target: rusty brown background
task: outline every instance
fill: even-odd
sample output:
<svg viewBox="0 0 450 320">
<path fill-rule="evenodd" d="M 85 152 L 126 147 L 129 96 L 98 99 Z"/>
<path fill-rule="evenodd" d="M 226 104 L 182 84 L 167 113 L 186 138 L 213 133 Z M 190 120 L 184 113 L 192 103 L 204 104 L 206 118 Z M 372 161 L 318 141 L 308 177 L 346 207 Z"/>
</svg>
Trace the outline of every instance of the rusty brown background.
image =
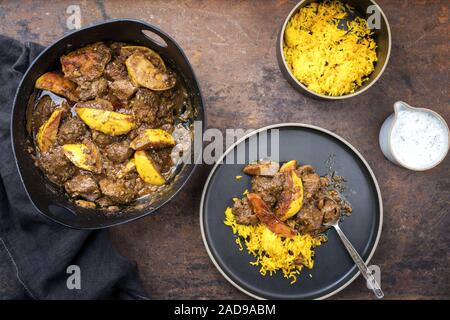
<svg viewBox="0 0 450 320">
<path fill-rule="evenodd" d="M 375 85 L 362 95 L 344 101 L 318 101 L 310 99 L 294 91 L 283 78 L 278 68 L 275 55 L 275 43 L 278 30 L 285 17 L 294 5 L 295 1 L 78 1 L 5 1 L 0 1 L 0 32 L 23 41 L 34 41 L 46 46 L 68 31 L 66 24 L 66 7 L 71 4 L 78 4 L 81 8 L 83 26 L 113 18 L 133 17 L 157 25 L 174 37 L 184 49 L 198 76 L 205 99 L 209 126 L 222 129 L 226 127 L 255 128 L 279 122 L 303 122 L 323 127 L 344 137 L 360 151 L 372 167 L 379 181 L 384 202 L 384 223 L 380 243 L 371 263 L 381 266 L 383 288 L 387 298 L 415 299 L 450 298 L 450 156 L 435 169 L 423 173 L 409 171 L 395 166 L 384 158 L 378 146 L 378 134 L 382 122 L 392 111 L 393 102 L 403 100 L 416 107 L 427 107 L 439 112 L 450 124 L 449 69 L 449 0 L 426 0 L 378 0 L 390 23 L 393 39 L 391 59 L 385 73 Z M 122 254 L 137 261 L 145 288 L 153 298 L 224 299 L 246 298 L 220 275 L 208 258 L 201 239 L 198 216 L 200 196 L 209 168 L 201 168 L 176 199 L 154 216 L 111 229 L 111 239 Z M 359 277 L 356 281 L 334 297 L 348 299 L 372 298 L 372 294 L 367 290 L 363 278 Z M 12 290 L 5 276 L 0 276 L 0 291 Z"/>
</svg>

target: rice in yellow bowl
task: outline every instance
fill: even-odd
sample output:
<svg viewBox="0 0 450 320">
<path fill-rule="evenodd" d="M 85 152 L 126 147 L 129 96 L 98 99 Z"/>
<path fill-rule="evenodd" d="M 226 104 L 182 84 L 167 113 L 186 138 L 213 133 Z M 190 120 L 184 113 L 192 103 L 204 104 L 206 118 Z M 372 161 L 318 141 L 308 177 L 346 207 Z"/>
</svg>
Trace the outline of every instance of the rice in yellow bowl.
<svg viewBox="0 0 450 320">
<path fill-rule="evenodd" d="M 376 49 L 376 43 L 372 36 L 372 32 L 363 18 L 357 17 L 349 22 L 348 13 L 354 11 L 351 7 L 339 1 L 314 2 L 299 9 L 297 13 L 290 18 L 285 29 L 283 49 L 285 60 L 295 78 L 301 82 L 311 90 L 320 94 L 332 96 L 340 96 L 352 93 L 363 84 L 374 70 L 374 64 L 377 60 Z"/>
<path fill-rule="evenodd" d="M 298 275 L 304 266 L 310 269 L 315 265 L 313 260 L 314 252 L 314 248 L 321 245 L 326 240 L 325 236 L 314 237 L 308 234 L 301 235 L 299 234 L 291 238 L 283 238 L 270 231 L 264 224 L 260 223 L 256 225 L 243 225 L 237 223 L 233 214 L 232 208 L 228 207 L 225 212 L 225 225 L 230 226 L 237 237 L 236 240 L 240 250 L 244 250 L 244 245 L 249 253 L 257 259 L 250 264 L 260 267 L 260 272 L 264 277 L 268 272 L 271 276 L 276 271 L 281 270 L 285 278 L 291 279 L 291 284 L 295 283 Z M 297 262 L 301 259 L 301 263 Z"/>
</svg>

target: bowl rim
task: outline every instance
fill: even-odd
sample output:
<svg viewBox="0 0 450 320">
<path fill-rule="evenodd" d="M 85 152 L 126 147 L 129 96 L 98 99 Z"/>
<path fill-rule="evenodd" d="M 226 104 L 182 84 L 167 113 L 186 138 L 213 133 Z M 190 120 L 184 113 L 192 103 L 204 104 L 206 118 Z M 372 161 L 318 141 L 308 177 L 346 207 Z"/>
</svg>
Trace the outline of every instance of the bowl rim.
<svg viewBox="0 0 450 320">
<path fill-rule="evenodd" d="M 280 59 L 279 64 L 283 63 L 282 64 L 284 68 L 287 72 L 291 80 L 295 82 L 297 85 L 310 94 L 315 96 L 319 98 L 331 100 L 340 100 L 350 98 L 358 95 L 364 92 L 370 88 L 374 84 L 375 84 L 384 72 L 388 64 L 390 58 L 392 42 L 390 27 L 389 23 L 386 16 L 380 6 L 373 0 L 368 0 L 374 5 L 375 5 L 380 12 L 386 24 L 388 37 L 388 49 L 385 61 L 378 75 L 368 83 L 366 87 L 356 92 L 340 96 L 331 96 L 318 93 L 313 91 L 299 81 L 292 73 L 284 57 L 283 47 L 285 30 L 287 24 L 291 18 L 296 12 L 307 0 L 300 0 L 289 13 L 285 19 L 281 28 L 277 42 L 277 50 L 279 54 Z"/>
<path fill-rule="evenodd" d="M 124 224 L 144 217 L 157 212 L 162 207 L 172 200 L 183 189 L 198 167 L 196 159 L 194 159 L 194 163 L 186 165 L 192 168 L 178 188 L 164 201 L 154 207 L 150 207 L 142 213 L 125 220 L 112 223 L 100 226 L 95 226 L 83 227 L 71 225 L 43 212 L 35 203 L 29 192 L 25 182 L 22 176 L 22 172 L 18 163 L 16 151 L 17 146 L 13 123 L 19 120 L 19 116 L 15 116 L 15 111 L 19 94 L 33 66 L 54 46 L 79 32 L 97 28 L 98 27 L 109 24 L 128 23 L 133 23 L 154 29 L 170 40 L 176 49 L 178 49 L 181 55 L 186 61 L 192 73 L 192 76 L 198 88 L 198 95 L 201 106 L 203 116 L 202 123 L 202 135 L 207 128 L 207 117 L 205 107 L 205 102 L 198 79 L 190 62 L 185 53 L 176 40 L 158 27 L 154 25 L 138 19 L 125 18 L 123 19 L 110 19 L 106 21 L 90 24 L 84 27 L 65 34 L 59 37 L 49 45 L 45 46 L 43 50 L 39 53 L 29 65 L 21 79 L 16 90 L 11 110 L 10 121 L 10 140 L 13 154 L 17 170 L 19 174 L 20 180 L 24 188 L 26 195 L 37 212 L 44 216 L 48 219 L 60 225 L 74 229 L 83 230 L 95 230 L 104 229 Z"/>
<path fill-rule="evenodd" d="M 209 183 L 218 167 L 223 164 L 223 160 L 229 152 L 230 152 L 238 145 L 250 137 L 259 133 L 265 131 L 275 128 L 292 126 L 297 127 L 301 127 L 313 129 L 329 135 L 341 142 L 352 150 L 362 162 L 373 180 L 378 197 L 379 211 L 379 225 L 373 247 L 367 258 L 364 262 L 368 265 L 374 254 L 378 246 L 383 226 L 383 202 L 381 192 L 378 181 L 371 167 L 359 151 L 345 139 L 337 134 L 331 131 L 318 126 L 302 123 L 287 122 L 285 123 L 279 123 L 266 126 L 260 128 L 252 131 L 239 139 L 234 143 L 221 155 L 212 168 L 204 185 L 201 198 L 199 212 L 201 236 L 205 248 L 209 257 L 213 264 L 223 277 L 232 285 L 240 291 L 254 299 L 263 300 L 267 299 L 245 289 L 228 276 L 218 263 L 210 249 L 206 236 L 204 224 L 204 204 Z M 341 286 L 335 290 L 322 296 L 316 298 L 313 300 L 322 300 L 330 297 L 341 291 L 351 284 L 361 273 L 358 269 L 353 277 Z"/>
</svg>

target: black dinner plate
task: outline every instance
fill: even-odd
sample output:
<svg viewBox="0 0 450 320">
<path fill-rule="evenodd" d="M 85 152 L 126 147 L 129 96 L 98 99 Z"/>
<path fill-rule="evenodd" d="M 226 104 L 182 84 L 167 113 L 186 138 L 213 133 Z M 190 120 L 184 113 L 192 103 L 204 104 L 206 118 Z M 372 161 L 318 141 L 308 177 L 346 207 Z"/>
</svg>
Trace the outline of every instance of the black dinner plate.
<svg viewBox="0 0 450 320">
<path fill-rule="evenodd" d="M 245 163 L 255 160 L 248 152 L 251 139 L 267 137 L 267 144 L 271 146 L 271 141 L 277 136 L 272 129 L 278 129 L 279 145 L 279 161 L 284 162 L 295 158 L 300 164 L 312 164 L 320 175 L 326 174 L 329 163 L 328 159 L 333 159 L 333 170 L 346 178 L 346 195 L 353 208 L 353 214 L 341 221 L 341 228 L 367 264 L 376 249 L 382 226 L 382 200 L 376 179 L 371 169 L 358 151 L 342 138 L 329 131 L 309 125 L 289 123 L 275 125 L 256 130 L 241 139 L 228 149 L 213 168 L 203 189 L 200 211 L 200 222 L 203 240 L 208 253 L 214 264 L 228 281 L 243 292 L 255 298 L 266 299 L 322 299 L 332 295 L 349 285 L 360 273 L 333 229 L 327 232 L 328 242 L 315 249 L 314 269 L 304 268 L 293 285 L 279 272 L 271 276 L 262 276 L 259 272 L 259 267 L 249 264 L 256 259 L 245 251 L 240 251 L 235 242 L 235 237 L 230 227 L 224 225 L 224 212 L 227 206 L 232 206 L 232 197 L 241 197 L 244 190 L 251 188 L 250 177 L 241 172 L 245 164 L 228 164 L 231 156 L 236 158 L 236 149 L 245 150 Z M 234 177 L 238 175 L 244 176 L 239 181 Z"/>
</svg>

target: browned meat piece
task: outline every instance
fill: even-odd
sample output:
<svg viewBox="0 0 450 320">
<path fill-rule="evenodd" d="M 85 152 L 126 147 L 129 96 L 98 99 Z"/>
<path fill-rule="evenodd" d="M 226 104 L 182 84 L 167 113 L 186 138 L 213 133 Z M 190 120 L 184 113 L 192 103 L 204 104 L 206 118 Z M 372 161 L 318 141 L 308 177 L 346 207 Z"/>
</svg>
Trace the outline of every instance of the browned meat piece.
<svg viewBox="0 0 450 320">
<path fill-rule="evenodd" d="M 158 109 L 158 107 L 161 103 L 161 100 L 159 94 L 151 90 L 144 88 L 139 88 L 136 94 L 136 100 L 142 102 L 146 105 L 152 108 Z"/>
<path fill-rule="evenodd" d="M 334 189 L 326 191 L 327 192 L 327 196 L 333 200 L 339 203 L 340 201 L 341 203 L 341 197 L 339 193 Z"/>
<path fill-rule="evenodd" d="M 33 118 L 32 123 L 33 121 L 33 131 L 36 133 L 41 126 L 47 121 L 55 109 L 56 105 L 50 97 L 46 95 L 42 97 L 38 103 L 34 112 Z"/>
<path fill-rule="evenodd" d="M 301 176 L 307 173 L 314 173 L 314 167 L 311 165 L 302 165 L 297 168 L 298 175 Z"/>
<path fill-rule="evenodd" d="M 160 94 L 161 101 L 158 113 L 158 117 L 164 117 L 171 116 L 175 110 L 178 115 L 183 107 L 184 103 L 188 98 L 188 93 L 184 90 L 177 87 L 170 90 L 162 91 Z"/>
<path fill-rule="evenodd" d="M 173 133 L 175 128 L 176 127 L 172 124 L 174 123 L 166 123 L 162 125 L 161 125 L 160 129 L 161 129 L 169 133 Z"/>
<path fill-rule="evenodd" d="M 149 152 L 151 157 L 158 167 L 159 171 L 162 173 L 166 172 L 172 167 L 171 149 L 164 149 L 162 150 L 153 150 Z"/>
<path fill-rule="evenodd" d="M 112 42 L 110 45 L 111 50 L 113 51 L 113 55 L 116 56 L 120 56 L 121 52 L 121 48 L 124 46 L 130 45 L 129 44 L 122 42 Z"/>
<path fill-rule="evenodd" d="M 272 161 L 256 161 L 258 162 L 251 163 L 244 167 L 243 172 L 250 175 L 272 176 L 274 176 L 279 170 L 279 163 Z"/>
<path fill-rule="evenodd" d="M 321 210 L 321 211 L 323 215 L 323 223 L 327 223 L 335 220 L 339 218 L 340 214 L 340 206 L 334 201 L 328 199 L 324 201 L 324 205 Z"/>
<path fill-rule="evenodd" d="M 253 212 L 251 208 L 247 198 L 245 196 L 245 198 L 235 201 L 234 204 L 232 211 L 235 216 L 237 223 L 245 225 L 252 225 L 258 223 L 259 221 L 258 217 Z"/>
<path fill-rule="evenodd" d="M 301 233 L 316 234 L 322 231 L 322 227 L 323 213 L 315 207 L 303 207 L 297 216 L 297 220 L 299 223 L 299 229 Z"/>
<path fill-rule="evenodd" d="M 157 114 L 160 103 L 160 99 L 158 94 L 148 89 L 141 88 L 137 90 L 135 97 L 132 100 L 131 104 L 133 113 L 136 119 L 141 123 L 154 124 Z"/>
<path fill-rule="evenodd" d="M 95 143 L 99 146 L 105 146 L 114 142 L 117 141 L 118 137 L 116 136 L 111 136 L 98 131 L 92 130 L 92 138 Z"/>
<path fill-rule="evenodd" d="M 163 117 L 159 117 L 157 113 L 157 118 L 155 123 L 152 125 L 155 127 L 160 127 L 164 125 L 174 125 L 174 119 L 173 115 L 171 116 Z"/>
<path fill-rule="evenodd" d="M 128 78 L 128 74 L 124 63 L 118 60 L 119 59 L 115 59 L 108 63 L 107 65 L 104 72 L 105 76 L 110 80 L 117 80 L 126 79 Z"/>
<path fill-rule="evenodd" d="M 303 174 L 302 179 L 303 184 L 305 195 L 306 193 L 306 198 L 310 198 L 319 190 L 320 186 L 320 177 L 318 174 L 314 173 Z"/>
<path fill-rule="evenodd" d="M 84 138 L 89 135 L 88 129 L 84 123 L 77 117 L 73 117 L 64 121 L 61 125 L 59 129 L 58 136 L 58 140 L 60 144 L 75 143 L 80 141 Z"/>
<path fill-rule="evenodd" d="M 177 115 L 181 115 L 182 113 L 187 111 L 187 109 L 191 109 L 188 111 L 192 111 L 192 108 L 188 108 L 187 102 L 189 101 L 189 96 L 185 88 L 181 86 L 177 85 L 174 89 L 161 92 L 163 93 L 162 100 L 162 104 L 166 104 L 170 105 L 171 110 L 174 110 Z"/>
<path fill-rule="evenodd" d="M 124 162 L 130 158 L 133 152 L 133 151 L 130 147 L 130 141 L 126 140 L 122 140 L 124 141 L 115 142 L 111 144 L 107 145 L 105 149 L 107 157 L 112 161 L 116 163 Z"/>
<path fill-rule="evenodd" d="M 124 166 L 126 163 L 122 164 L 118 164 L 111 161 L 108 157 L 104 157 L 102 162 L 104 177 L 108 178 L 112 180 L 122 179 L 121 181 L 127 180 L 128 176 L 126 178 L 120 177 Z"/>
<path fill-rule="evenodd" d="M 115 111 L 126 114 L 132 114 L 129 104 L 129 100 L 122 100 L 117 97 L 110 91 L 109 90 L 108 98 L 115 110 Z"/>
<path fill-rule="evenodd" d="M 149 191 L 153 186 L 150 185 L 145 183 L 139 176 L 136 171 L 133 171 L 127 174 L 134 179 L 134 190 L 136 194 L 138 197 L 143 196 L 151 192 L 152 191 Z"/>
<path fill-rule="evenodd" d="M 324 177 L 320 177 L 320 187 L 328 187 L 328 186 L 330 183 L 329 178 L 325 176 Z"/>
<path fill-rule="evenodd" d="M 66 157 L 61 147 L 50 148 L 48 152 L 41 153 L 39 157 L 39 164 L 46 174 L 49 180 L 57 184 L 62 184 L 70 178 L 71 178 L 75 171 L 75 168 L 72 164 Z"/>
<path fill-rule="evenodd" d="M 135 195 L 132 189 L 126 187 L 124 183 L 107 179 L 103 179 L 99 181 L 100 188 L 102 193 L 110 198 L 114 203 L 121 204 L 126 204 L 130 202 L 134 199 Z"/>
<path fill-rule="evenodd" d="M 105 96 L 108 92 L 108 81 L 104 78 L 100 78 L 92 81 L 85 81 L 80 83 L 76 90 L 76 93 L 80 101 L 85 101 Z"/>
<path fill-rule="evenodd" d="M 91 81 L 102 76 L 104 70 L 106 65 L 111 59 L 111 50 L 106 45 L 101 42 L 98 42 L 91 45 L 81 48 L 61 57 L 61 63 L 63 72 L 66 77 L 78 83 L 85 81 Z"/>
<path fill-rule="evenodd" d="M 115 203 L 112 199 L 106 196 L 103 196 L 96 200 L 96 202 L 99 206 L 105 208 L 114 205 Z"/>
<path fill-rule="evenodd" d="M 99 189 L 97 183 L 91 175 L 85 175 L 79 174 L 66 182 L 64 186 L 68 194 L 72 197 L 81 197 L 89 201 L 93 201 L 100 197 L 101 194 Z"/>
<path fill-rule="evenodd" d="M 76 104 L 76 107 L 83 108 L 99 109 L 103 110 L 114 111 L 114 108 L 112 104 L 108 100 L 102 99 L 95 99 L 97 100 L 93 100 L 84 102 L 80 102 Z"/>
<path fill-rule="evenodd" d="M 136 92 L 137 88 L 127 79 L 123 79 L 121 80 L 117 80 L 111 83 L 110 83 L 109 87 L 114 95 L 115 96 L 121 100 L 126 100 L 128 99 Z"/>
<path fill-rule="evenodd" d="M 283 189 L 285 178 L 284 174 L 278 172 L 274 177 L 256 176 L 252 177 L 252 192 L 260 194 L 263 200 L 271 207 L 273 207 L 277 201 Z"/>
</svg>

